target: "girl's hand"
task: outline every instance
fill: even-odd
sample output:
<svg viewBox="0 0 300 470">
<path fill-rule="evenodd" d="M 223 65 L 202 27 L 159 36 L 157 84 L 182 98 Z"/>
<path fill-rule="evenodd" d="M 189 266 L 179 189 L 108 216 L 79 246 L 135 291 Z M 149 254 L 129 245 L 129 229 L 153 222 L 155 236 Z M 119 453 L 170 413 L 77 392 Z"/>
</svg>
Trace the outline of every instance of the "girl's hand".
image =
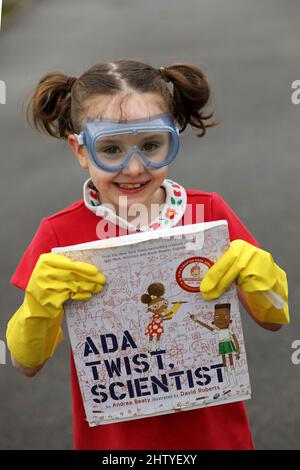
<svg viewBox="0 0 300 470">
<path fill-rule="evenodd" d="M 53 355 L 55 349 L 62 339 L 61 321 L 63 316 L 63 303 L 69 299 L 86 300 L 94 294 L 101 291 L 106 281 L 105 277 L 96 266 L 82 262 L 75 262 L 63 255 L 51 253 L 41 255 L 33 271 L 25 292 L 24 302 L 8 323 L 7 332 L 7 344 L 13 356 L 18 363 L 30 368 L 33 368 L 42 364 Z"/>
<path fill-rule="evenodd" d="M 284 324 L 289 322 L 288 299 L 288 288 L 286 274 L 274 261 L 271 254 L 248 243 L 242 240 L 236 240 L 231 243 L 229 248 L 224 254 L 208 271 L 204 277 L 200 285 L 200 290 L 205 300 L 212 300 L 217 298 L 223 294 L 230 286 L 235 281 L 245 295 L 248 303 L 254 316 L 260 321 L 264 322 Z M 277 310 L 261 293 L 272 290 L 284 300 L 285 304 L 283 308 Z"/>
<path fill-rule="evenodd" d="M 63 303 L 69 299 L 80 300 L 85 300 L 89 298 L 94 294 L 102 291 L 104 285 L 106 281 L 105 276 L 99 271 L 97 267 L 89 263 L 73 261 L 64 255 L 52 253 L 47 253 L 41 255 L 33 271 L 26 290 L 26 294 L 37 302 L 44 309 L 44 315 L 46 314 L 50 317 L 54 317 L 60 313 Z"/>
</svg>

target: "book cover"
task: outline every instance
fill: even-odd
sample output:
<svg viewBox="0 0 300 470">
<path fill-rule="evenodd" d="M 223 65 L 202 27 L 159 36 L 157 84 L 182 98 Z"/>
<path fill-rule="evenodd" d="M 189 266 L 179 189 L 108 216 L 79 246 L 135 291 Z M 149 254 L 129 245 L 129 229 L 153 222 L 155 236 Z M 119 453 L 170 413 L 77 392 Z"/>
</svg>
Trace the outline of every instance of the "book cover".
<svg viewBox="0 0 300 470">
<path fill-rule="evenodd" d="M 70 247 L 55 248 L 51 251 L 64 254 L 74 260 L 95 264 L 106 277 L 106 283 L 102 292 L 85 301 L 69 301 L 65 303 L 65 313 L 87 420 L 93 426 L 210 406 L 248 399 L 251 393 L 236 286 L 232 285 L 221 297 L 213 301 L 204 301 L 198 289 L 204 275 L 229 246 L 228 221 L 216 221 L 157 230 L 87 243 Z"/>
</svg>

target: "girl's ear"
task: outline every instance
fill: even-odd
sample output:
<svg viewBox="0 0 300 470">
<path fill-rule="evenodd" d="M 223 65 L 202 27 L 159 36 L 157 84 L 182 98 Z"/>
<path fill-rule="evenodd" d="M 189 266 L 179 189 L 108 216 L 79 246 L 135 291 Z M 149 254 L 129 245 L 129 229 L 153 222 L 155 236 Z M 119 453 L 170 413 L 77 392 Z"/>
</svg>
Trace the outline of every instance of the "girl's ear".
<svg viewBox="0 0 300 470">
<path fill-rule="evenodd" d="M 74 134 L 69 134 L 67 140 L 67 141 L 78 161 L 80 165 L 83 169 L 88 169 L 88 156 L 87 151 L 84 145 L 79 145 L 76 138 Z"/>
</svg>

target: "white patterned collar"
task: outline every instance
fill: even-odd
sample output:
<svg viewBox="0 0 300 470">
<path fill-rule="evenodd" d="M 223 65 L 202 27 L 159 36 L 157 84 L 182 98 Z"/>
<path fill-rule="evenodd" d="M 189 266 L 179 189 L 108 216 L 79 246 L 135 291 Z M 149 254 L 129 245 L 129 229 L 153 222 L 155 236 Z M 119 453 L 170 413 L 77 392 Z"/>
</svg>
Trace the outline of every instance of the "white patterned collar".
<svg viewBox="0 0 300 470">
<path fill-rule="evenodd" d="M 108 207 L 101 205 L 98 198 L 98 193 L 90 177 L 83 185 L 83 194 L 85 206 L 97 215 L 106 219 L 116 225 L 133 232 L 140 231 L 148 231 L 160 228 L 164 228 L 176 226 L 183 216 L 186 208 L 187 198 L 185 189 L 177 183 L 166 178 L 161 185 L 165 190 L 166 194 L 166 200 L 158 217 L 157 217 L 148 225 L 144 225 L 138 229 L 131 223 L 117 215 L 113 210 Z"/>
</svg>

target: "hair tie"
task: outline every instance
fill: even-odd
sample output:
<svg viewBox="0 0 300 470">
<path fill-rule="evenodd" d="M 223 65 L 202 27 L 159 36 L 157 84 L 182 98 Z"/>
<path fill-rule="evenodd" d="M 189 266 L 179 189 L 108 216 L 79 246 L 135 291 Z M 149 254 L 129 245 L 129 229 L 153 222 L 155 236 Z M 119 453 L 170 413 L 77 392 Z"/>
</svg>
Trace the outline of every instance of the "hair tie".
<svg viewBox="0 0 300 470">
<path fill-rule="evenodd" d="M 166 76 L 164 72 L 165 72 L 165 67 L 160 67 L 159 70 L 165 82 L 170 82 L 170 79 L 167 77 Z"/>
<path fill-rule="evenodd" d="M 68 92 L 70 92 L 72 87 L 74 83 L 77 79 L 76 77 L 70 77 L 67 79 L 66 86 L 68 90 Z"/>
</svg>

